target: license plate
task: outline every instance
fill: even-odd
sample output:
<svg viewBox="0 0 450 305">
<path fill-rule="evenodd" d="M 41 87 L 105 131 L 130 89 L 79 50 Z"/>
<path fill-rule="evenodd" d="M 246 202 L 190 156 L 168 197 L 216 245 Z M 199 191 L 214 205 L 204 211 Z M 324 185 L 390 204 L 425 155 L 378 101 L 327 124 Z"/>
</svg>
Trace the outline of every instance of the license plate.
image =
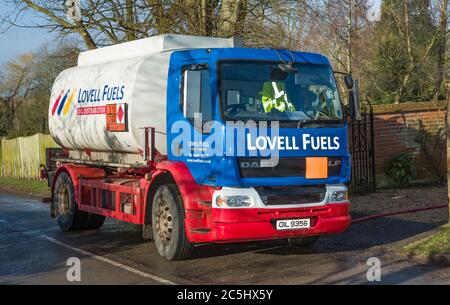
<svg viewBox="0 0 450 305">
<path fill-rule="evenodd" d="M 277 220 L 276 223 L 276 229 L 279 230 L 294 230 L 310 228 L 311 227 L 310 223 L 310 219 L 291 219 L 287 220 Z"/>
</svg>

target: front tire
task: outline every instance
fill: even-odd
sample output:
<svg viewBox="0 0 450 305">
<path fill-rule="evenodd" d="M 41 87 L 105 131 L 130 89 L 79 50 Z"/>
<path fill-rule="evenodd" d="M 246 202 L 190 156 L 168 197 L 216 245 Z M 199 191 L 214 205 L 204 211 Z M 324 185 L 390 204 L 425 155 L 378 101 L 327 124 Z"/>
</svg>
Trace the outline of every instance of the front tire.
<svg viewBox="0 0 450 305">
<path fill-rule="evenodd" d="M 152 210 L 152 226 L 153 236 L 157 250 L 162 257 L 169 261 L 176 260 L 181 260 L 189 258 L 193 252 L 194 244 L 187 239 L 184 222 L 185 216 L 184 208 L 182 200 L 178 190 L 175 184 L 167 184 L 159 187 L 154 196 Z"/>
</svg>

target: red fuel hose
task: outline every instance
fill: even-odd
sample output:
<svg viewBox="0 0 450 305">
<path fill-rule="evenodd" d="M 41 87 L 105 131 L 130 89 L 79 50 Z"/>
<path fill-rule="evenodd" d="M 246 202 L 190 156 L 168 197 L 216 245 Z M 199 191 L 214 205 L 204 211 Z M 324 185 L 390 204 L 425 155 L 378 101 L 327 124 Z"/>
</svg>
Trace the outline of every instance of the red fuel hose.
<svg viewBox="0 0 450 305">
<path fill-rule="evenodd" d="M 410 213 L 414 213 L 424 211 L 437 209 L 446 208 L 448 207 L 447 203 L 446 205 L 433 206 L 424 208 L 420 208 L 416 209 L 408 210 L 393 212 L 378 214 L 366 216 L 354 219 L 351 222 L 351 224 L 356 224 L 362 222 L 384 217 L 388 216 L 405 214 Z"/>
</svg>

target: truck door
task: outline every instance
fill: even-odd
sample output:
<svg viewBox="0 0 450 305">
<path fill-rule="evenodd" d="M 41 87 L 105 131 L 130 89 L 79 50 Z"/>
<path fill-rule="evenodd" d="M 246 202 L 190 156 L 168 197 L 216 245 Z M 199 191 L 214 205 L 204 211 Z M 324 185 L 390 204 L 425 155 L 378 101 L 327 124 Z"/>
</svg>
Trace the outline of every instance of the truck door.
<svg viewBox="0 0 450 305">
<path fill-rule="evenodd" d="M 211 162 L 213 162 L 213 156 L 210 149 L 208 140 L 211 134 L 213 123 L 216 113 L 216 104 L 213 74 L 210 63 L 205 62 L 197 63 L 186 63 L 171 67 L 172 85 L 172 90 L 170 90 L 170 83 L 168 90 L 168 115 L 167 119 L 168 125 L 168 156 L 170 160 L 174 160 L 181 161 L 187 165 L 194 177 L 198 183 L 205 183 L 211 179 Z M 172 94 L 175 92 L 179 94 Z"/>
</svg>

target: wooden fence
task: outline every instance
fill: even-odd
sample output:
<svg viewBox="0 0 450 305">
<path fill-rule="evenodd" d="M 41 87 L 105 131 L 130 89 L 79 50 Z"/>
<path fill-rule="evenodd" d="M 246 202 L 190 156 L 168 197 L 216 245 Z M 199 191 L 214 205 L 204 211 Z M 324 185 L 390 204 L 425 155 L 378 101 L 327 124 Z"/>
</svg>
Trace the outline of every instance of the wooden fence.
<svg viewBox="0 0 450 305">
<path fill-rule="evenodd" d="M 0 177 L 38 179 L 39 175 L 40 165 L 46 163 L 46 158 L 45 149 L 49 147 L 59 147 L 53 140 L 50 135 L 36 134 L 28 137 L 21 137 L 13 139 L 1 139 L 0 144 Z"/>
</svg>

